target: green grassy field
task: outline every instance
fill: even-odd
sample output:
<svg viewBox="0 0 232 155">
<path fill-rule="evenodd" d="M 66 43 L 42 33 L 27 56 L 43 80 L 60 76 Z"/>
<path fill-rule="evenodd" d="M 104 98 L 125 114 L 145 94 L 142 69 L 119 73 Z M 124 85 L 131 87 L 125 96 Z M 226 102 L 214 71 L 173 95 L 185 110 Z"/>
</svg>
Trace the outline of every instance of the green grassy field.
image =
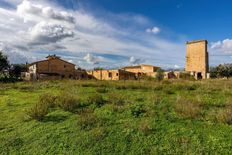
<svg viewBox="0 0 232 155">
<path fill-rule="evenodd" d="M 29 83 L 0 84 L 0 154 L 100 154 L 210 154 L 232 154 L 232 80 L 187 81 L 176 80 L 174 81 L 153 82 L 151 81 L 117 81 L 113 82 L 99 81 L 57 81 Z M 50 102 L 49 97 L 54 97 L 54 103 L 49 108 L 48 114 L 38 120 L 31 116 L 32 108 L 39 103 Z M 75 106 L 71 105 L 75 102 Z"/>
</svg>

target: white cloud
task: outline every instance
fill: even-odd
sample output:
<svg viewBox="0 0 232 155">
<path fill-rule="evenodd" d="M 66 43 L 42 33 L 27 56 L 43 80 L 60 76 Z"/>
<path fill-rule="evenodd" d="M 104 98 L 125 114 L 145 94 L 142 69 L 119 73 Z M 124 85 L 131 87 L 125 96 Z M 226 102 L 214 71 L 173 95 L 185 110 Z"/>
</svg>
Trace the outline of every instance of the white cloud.
<svg viewBox="0 0 232 155">
<path fill-rule="evenodd" d="M 61 25 L 57 25 L 49 23 L 41 22 L 37 24 L 30 30 L 31 40 L 32 38 L 32 44 L 45 44 L 54 43 L 61 40 L 69 37 L 73 37 L 74 36 L 74 32 L 68 29 Z"/>
<path fill-rule="evenodd" d="M 174 65 L 174 66 L 175 69 L 179 69 L 181 67 L 178 65 Z"/>
<path fill-rule="evenodd" d="M 211 49 L 217 51 L 225 53 L 232 53 L 232 39 L 226 39 L 222 41 L 213 42 L 211 45 Z"/>
<path fill-rule="evenodd" d="M 83 59 L 87 62 L 91 64 L 98 64 L 104 60 L 104 58 L 99 56 L 93 56 L 92 54 L 88 53 Z"/>
<path fill-rule="evenodd" d="M 134 56 L 131 56 L 129 60 L 129 63 L 133 65 L 137 65 L 143 62 L 145 61 L 139 58 L 135 58 Z"/>
<path fill-rule="evenodd" d="M 25 22 L 30 21 L 39 20 L 43 19 L 44 20 L 53 20 L 70 23 L 74 24 L 75 22 L 74 17 L 69 13 L 65 11 L 56 11 L 54 10 L 50 7 L 44 7 L 43 5 L 31 3 L 29 0 L 24 0 L 22 3 L 17 6 L 17 12 L 19 16 L 23 18 Z"/>
<path fill-rule="evenodd" d="M 157 34 L 161 32 L 159 31 L 161 31 L 159 27 L 152 27 L 154 28 L 150 28 L 146 29 L 146 32 L 149 33 Z"/>
<path fill-rule="evenodd" d="M 100 16 L 98 16 L 90 10 L 86 10 L 82 8 L 73 11 L 54 4 L 47 0 L 35 1 L 27 1 L 23 0 L 15 9 L 8 10 L 0 7 L 0 30 L 1 37 L 0 42 L 11 48 L 4 49 L 9 53 L 13 51 L 24 55 L 33 62 L 35 58 L 40 59 L 50 53 L 45 51 L 59 51 L 61 56 L 71 55 L 73 62 L 83 61 L 84 68 L 85 67 L 91 68 L 92 64 L 102 63 L 104 67 L 111 66 L 113 61 L 115 67 L 124 63 L 122 61 L 128 64 L 128 57 L 133 55 L 135 64 L 136 59 L 146 60 L 146 63 L 162 66 L 174 66 L 175 63 L 183 67 L 185 59 L 184 41 L 177 35 L 174 43 L 172 40 L 164 39 L 157 35 L 151 35 L 142 31 L 147 27 L 153 25 L 152 21 L 147 18 L 137 14 L 116 14 L 105 12 Z M 108 59 L 104 57 L 104 54 L 118 55 L 124 58 L 123 60 L 114 60 L 114 58 Z M 159 29 L 152 28 L 150 33 L 156 33 L 160 32 L 160 28 L 156 27 Z M 80 55 L 82 52 L 81 60 L 76 57 Z M 94 50 L 94 55 L 87 53 L 92 53 Z M 97 55 L 103 55 L 102 57 Z"/>
</svg>

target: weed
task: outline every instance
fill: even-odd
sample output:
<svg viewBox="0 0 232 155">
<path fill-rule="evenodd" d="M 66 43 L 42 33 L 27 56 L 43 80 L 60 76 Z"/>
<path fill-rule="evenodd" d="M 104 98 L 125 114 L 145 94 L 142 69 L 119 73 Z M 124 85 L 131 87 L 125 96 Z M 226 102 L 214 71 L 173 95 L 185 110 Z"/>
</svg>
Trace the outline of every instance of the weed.
<svg viewBox="0 0 232 155">
<path fill-rule="evenodd" d="M 90 96 L 89 96 L 87 100 L 88 100 L 88 104 L 90 105 L 93 104 L 97 107 L 100 107 L 106 103 L 104 102 L 106 102 L 101 94 L 95 93 L 97 94 L 94 94 Z"/>
<path fill-rule="evenodd" d="M 98 142 L 102 140 L 107 136 L 107 132 L 104 128 L 100 127 L 96 127 L 98 128 L 94 128 L 92 131 L 92 135 L 97 142 Z"/>
<path fill-rule="evenodd" d="M 152 131 L 151 123 L 147 120 L 142 120 L 139 125 L 138 128 L 139 131 L 146 135 L 150 134 Z"/>
<path fill-rule="evenodd" d="M 78 108 L 82 106 L 80 99 L 75 96 L 71 94 L 66 92 L 62 92 L 57 98 L 57 101 L 56 102 L 59 107 L 66 111 L 72 112 L 76 112 L 77 108 Z"/>
<path fill-rule="evenodd" d="M 36 120 L 40 121 L 48 114 L 49 110 L 49 106 L 46 104 L 44 104 L 40 102 L 39 102 L 35 104 L 32 108 L 27 111 L 28 116 Z"/>
<path fill-rule="evenodd" d="M 50 94 L 42 94 L 39 98 L 38 102 L 30 109 L 27 112 L 28 116 L 32 118 L 40 121 L 48 114 L 49 110 L 49 108 L 51 108 L 55 106 L 56 97 Z"/>
<path fill-rule="evenodd" d="M 217 112 L 216 116 L 216 120 L 217 122 L 231 125 L 232 123 L 232 109 L 226 109 L 228 108 L 225 109 L 221 111 Z"/>
<path fill-rule="evenodd" d="M 132 104 L 132 107 L 131 105 L 130 109 L 132 116 L 137 117 L 141 116 L 144 112 L 145 113 L 144 107 L 143 104 L 139 103 L 134 103 L 136 104 Z"/>
<path fill-rule="evenodd" d="M 55 95 L 48 93 L 44 93 L 46 94 L 42 94 L 39 98 L 39 102 L 42 104 L 46 105 L 50 108 L 54 108 L 56 104 L 56 102 L 57 96 L 53 96 Z"/>
<path fill-rule="evenodd" d="M 99 121 L 97 117 L 93 114 L 91 113 L 82 113 L 84 114 L 80 115 L 79 122 L 78 122 L 80 126 L 80 127 L 82 130 L 86 129 L 84 130 L 89 130 L 97 126 L 98 121 Z"/>
<path fill-rule="evenodd" d="M 126 99 L 125 95 L 124 95 L 117 93 L 111 93 L 109 96 L 109 103 L 110 103 L 117 106 L 122 106 L 126 103 Z"/>
<path fill-rule="evenodd" d="M 180 114 L 182 117 L 187 118 L 195 119 L 196 118 L 201 114 L 201 109 L 202 111 L 201 105 L 198 103 L 200 102 L 196 102 L 182 98 L 178 98 L 175 105 L 175 109 L 176 113 Z"/>
</svg>

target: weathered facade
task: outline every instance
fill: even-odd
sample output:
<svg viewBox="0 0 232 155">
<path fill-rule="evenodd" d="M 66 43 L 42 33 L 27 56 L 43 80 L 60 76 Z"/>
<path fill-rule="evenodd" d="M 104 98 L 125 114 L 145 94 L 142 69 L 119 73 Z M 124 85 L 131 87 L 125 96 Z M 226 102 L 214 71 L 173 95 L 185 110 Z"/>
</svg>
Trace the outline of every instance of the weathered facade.
<svg viewBox="0 0 232 155">
<path fill-rule="evenodd" d="M 135 74 L 137 78 L 143 75 L 155 77 L 156 73 L 156 72 L 160 67 L 150 65 L 146 65 L 142 64 L 142 65 L 135 66 L 131 66 L 123 67 L 122 69 L 129 72 L 134 73 L 135 73 Z"/>
<path fill-rule="evenodd" d="M 81 70 L 77 70 L 75 69 L 75 65 L 71 63 L 61 59 L 58 56 L 54 55 L 49 55 L 46 60 L 38 61 L 33 63 L 29 65 L 29 68 L 27 73 L 24 73 L 24 79 L 27 80 L 50 79 L 56 79 L 69 78 L 78 79 L 87 77 L 87 73 L 85 71 Z"/>
<path fill-rule="evenodd" d="M 180 72 L 178 71 L 170 71 L 168 72 L 164 72 L 164 79 L 179 79 L 180 77 Z"/>
<path fill-rule="evenodd" d="M 99 80 L 134 80 L 136 79 L 135 74 L 135 73 L 128 72 L 120 69 L 116 70 L 97 70 L 89 71 L 87 72 L 90 78 L 93 78 Z"/>
<path fill-rule="evenodd" d="M 197 79 L 206 79 L 207 77 L 208 72 L 209 68 L 208 57 L 207 44 L 208 44 L 207 40 L 198 40 L 196 41 L 187 42 L 186 44 L 187 46 L 186 53 L 186 62 L 185 71 L 189 72 Z"/>
</svg>

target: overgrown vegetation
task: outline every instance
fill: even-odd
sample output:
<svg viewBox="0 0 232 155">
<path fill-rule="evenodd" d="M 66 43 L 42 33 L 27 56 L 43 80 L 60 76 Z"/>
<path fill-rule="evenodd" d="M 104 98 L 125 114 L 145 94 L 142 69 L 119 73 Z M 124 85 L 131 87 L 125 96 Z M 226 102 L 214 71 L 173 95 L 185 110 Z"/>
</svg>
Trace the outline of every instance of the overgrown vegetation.
<svg viewBox="0 0 232 155">
<path fill-rule="evenodd" d="M 232 64 L 220 64 L 220 65 L 213 67 L 210 68 L 210 74 L 211 78 L 227 78 L 227 79 L 232 76 Z"/>
<path fill-rule="evenodd" d="M 25 72 L 27 69 L 26 70 L 26 65 L 22 64 L 10 64 L 10 62 L 8 60 L 7 56 L 3 54 L 3 51 L 0 51 L 0 82 L 3 83 L 7 83 L 11 82 L 10 83 L 18 81 L 20 81 L 20 78 L 21 72 Z"/>
<path fill-rule="evenodd" d="M 158 82 L 157 80 L 125 81 L 65 81 L 48 81 L 32 83 L 28 82 L 8 83 L 0 85 L 0 109 L 1 113 L 0 122 L 0 150 L 1 154 L 231 154 L 232 140 L 231 141 L 232 133 L 232 93 L 231 79 L 227 80 L 216 80 L 198 81 L 174 80 Z"/>
</svg>

